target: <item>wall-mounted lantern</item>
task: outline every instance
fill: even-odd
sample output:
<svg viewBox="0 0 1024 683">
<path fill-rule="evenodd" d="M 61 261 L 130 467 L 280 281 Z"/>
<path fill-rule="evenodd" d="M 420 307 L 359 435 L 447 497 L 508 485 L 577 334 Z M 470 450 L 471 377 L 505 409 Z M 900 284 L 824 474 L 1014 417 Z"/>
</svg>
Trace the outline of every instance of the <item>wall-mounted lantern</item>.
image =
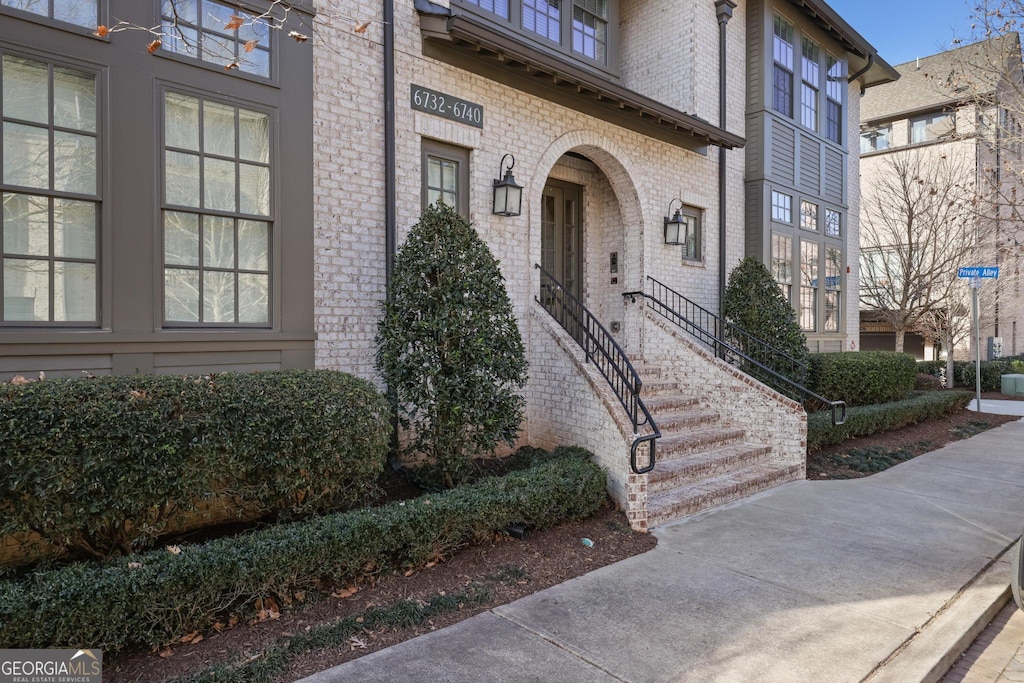
<svg viewBox="0 0 1024 683">
<path fill-rule="evenodd" d="M 677 245 L 682 244 L 685 239 L 685 232 L 686 218 L 680 213 L 684 203 L 679 199 L 672 199 L 667 210 L 671 217 L 666 216 L 664 219 L 664 234 L 665 244 L 670 245 Z M 675 209 L 675 213 L 672 215 L 672 206 L 678 201 L 679 207 Z"/>
<path fill-rule="evenodd" d="M 499 165 L 499 177 L 507 158 L 511 158 L 511 162 L 505 169 L 504 176 L 501 180 L 495 179 L 493 183 L 493 214 L 504 216 L 517 216 L 521 214 L 522 192 L 523 187 L 516 183 L 512 171 L 515 161 L 513 154 L 505 154 Z"/>
</svg>

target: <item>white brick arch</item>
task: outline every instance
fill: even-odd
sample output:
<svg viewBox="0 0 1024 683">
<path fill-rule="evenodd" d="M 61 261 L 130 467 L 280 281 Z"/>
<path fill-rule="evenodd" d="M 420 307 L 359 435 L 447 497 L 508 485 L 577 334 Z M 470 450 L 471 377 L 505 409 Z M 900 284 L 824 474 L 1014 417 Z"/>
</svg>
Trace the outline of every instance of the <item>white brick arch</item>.
<svg viewBox="0 0 1024 683">
<path fill-rule="evenodd" d="M 630 158 L 613 140 L 594 131 L 581 129 L 568 132 L 553 140 L 540 157 L 530 176 L 537 179 L 547 179 L 559 159 L 567 152 L 575 152 L 588 158 L 605 174 L 618 202 L 623 224 L 625 252 L 621 257 L 625 269 L 626 287 L 633 289 L 642 289 L 644 229 L 646 222 L 634 179 L 640 177 Z M 540 262 L 541 228 L 539 209 L 544 188 L 544 182 L 534 182 L 527 188 L 526 207 L 529 223 L 531 265 Z"/>
</svg>

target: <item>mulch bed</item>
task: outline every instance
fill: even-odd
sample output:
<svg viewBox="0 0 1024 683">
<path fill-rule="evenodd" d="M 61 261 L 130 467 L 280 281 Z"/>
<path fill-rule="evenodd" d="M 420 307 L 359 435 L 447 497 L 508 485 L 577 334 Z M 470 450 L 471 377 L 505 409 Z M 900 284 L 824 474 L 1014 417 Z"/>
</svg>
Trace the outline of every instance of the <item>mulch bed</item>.
<svg viewBox="0 0 1024 683">
<path fill-rule="evenodd" d="M 466 549 L 436 565 L 407 575 L 393 574 L 372 585 L 357 586 L 357 592 L 346 598 L 329 597 L 303 609 L 282 612 L 279 618 L 208 633 L 197 643 L 179 643 L 159 651 L 124 655 L 104 662 L 104 680 L 112 682 L 145 681 L 155 683 L 172 680 L 236 656 L 253 656 L 276 639 L 302 632 L 310 626 L 335 621 L 373 606 L 385 606 L 403 599 L 424 600 L 443 592 L 451 594 L 462 592 L 472 583 L 483 584 L 491 590 L 492 600 L 485 605 L 448 614 L 421 627 L 384 629 L 353 640 L 345 646 L 316 651 L 295 660 L 278 681 L 291 681 L 465 619 L 473 614 L 501 605 L 653 548 L 658 543 L 654 535 L 631 532 L 623 513 L 605 508 L 592 518 L 542 531 L 528 531 L 522 540 L 499 535 L 490 543 Z M 584 537 L 593 541 L 593 548 L 582 544 Z"/>
</svg>

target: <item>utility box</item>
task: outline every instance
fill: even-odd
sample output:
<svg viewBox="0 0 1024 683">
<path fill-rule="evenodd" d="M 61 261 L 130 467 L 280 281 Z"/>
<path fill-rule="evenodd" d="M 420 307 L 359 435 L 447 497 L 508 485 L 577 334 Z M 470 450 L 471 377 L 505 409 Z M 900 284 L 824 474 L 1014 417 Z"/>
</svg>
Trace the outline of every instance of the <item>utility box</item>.
<svg viewBox="0 0 1024 683">
<path fill-rule="evenodd" d="M 993 360 L 1003 357 L 1003 352 L 1002 337 L 987 337 L 988 354 L 987 357 L 989 360 Z"/>
<path fill-rule="evenodd" d="M 1024 395 L 1024 374 L 1006 374 L 1001 376 L 1001 393 L 1008 395 Z"/>
</svg>

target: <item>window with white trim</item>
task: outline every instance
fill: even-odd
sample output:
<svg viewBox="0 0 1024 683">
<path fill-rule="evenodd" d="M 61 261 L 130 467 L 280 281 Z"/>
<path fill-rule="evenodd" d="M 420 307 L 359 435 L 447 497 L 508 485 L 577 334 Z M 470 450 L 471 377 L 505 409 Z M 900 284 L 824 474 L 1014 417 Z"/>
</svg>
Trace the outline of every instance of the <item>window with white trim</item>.
<svg viewBox="0 0 1024 683">
<path fill-rule="evenodd" d="M 96 73 L 4 52 L 0 64 L 2 87 L 2 172 L 0 183 L 3 207 L 0 246 L 2 268 L 0 321 L 6 324 L 30 324 L 93 325 L 98 324 L 99 178 L 99 135 L 97 99 L 98 79 Z"/>
</svg>

